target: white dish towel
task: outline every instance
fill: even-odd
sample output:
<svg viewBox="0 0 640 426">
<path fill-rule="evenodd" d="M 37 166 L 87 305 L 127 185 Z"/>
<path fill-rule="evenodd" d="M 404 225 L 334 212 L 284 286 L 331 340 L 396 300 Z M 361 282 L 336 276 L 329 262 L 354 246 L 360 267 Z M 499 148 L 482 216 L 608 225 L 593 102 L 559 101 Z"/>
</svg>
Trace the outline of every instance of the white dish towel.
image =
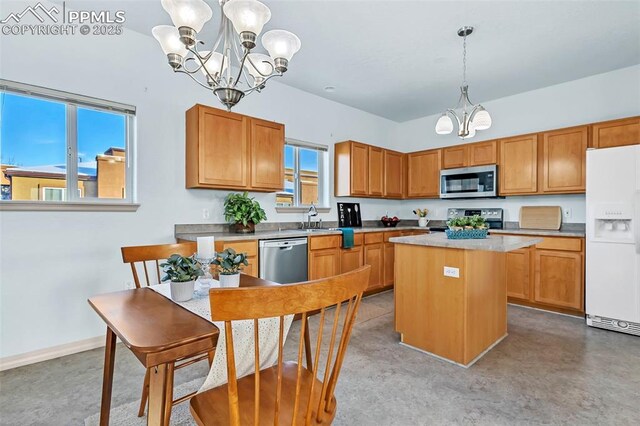
<svg viewBox="0 0 640 426">
<path fill-rule="evenodd" d="M 254 321 L 250 320 L 232 321 L 236 373 L 238 378 L 254 373 L 255 367 Z M 278 354 L 279 317 L 262 319 L 258 320 L 259 334 L 260 364 L 260 370 L 273 366 L 276 362 Z M 199 392 L 200 393 L 227 383 L 226 337 L 224 329 L 224 322 L 212 322 L 220 329 L 220 333 L 212 365 L 208 375 Z M 209 299 L 205 297 L 182 302 L 173 302 L 182 306 L 186 309 L 210 321 L 211 315 Z M 170 283 L 149 286 L 170 300 Z M 285 315 L 283 345 L 285 341 L 293 319 L 293 315 Z M 220 287 L 219 281 L 212 280 L 211 288 Z"/>
</svg>

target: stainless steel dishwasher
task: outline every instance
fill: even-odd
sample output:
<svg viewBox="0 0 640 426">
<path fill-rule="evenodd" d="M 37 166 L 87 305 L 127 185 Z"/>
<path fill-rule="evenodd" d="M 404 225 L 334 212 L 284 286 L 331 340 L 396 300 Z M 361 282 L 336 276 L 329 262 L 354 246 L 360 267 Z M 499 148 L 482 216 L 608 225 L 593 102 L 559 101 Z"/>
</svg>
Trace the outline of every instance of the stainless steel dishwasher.
<svg viewBox="0 0 640 426">
<path fill-rule="evenodd" d="M 271 281 L 282 284 L 300 282 L 306 281 L 308 276 L 307 238 L 298 238 L 271 240 L 259 240 L 259 277 Z"/>
</svg>

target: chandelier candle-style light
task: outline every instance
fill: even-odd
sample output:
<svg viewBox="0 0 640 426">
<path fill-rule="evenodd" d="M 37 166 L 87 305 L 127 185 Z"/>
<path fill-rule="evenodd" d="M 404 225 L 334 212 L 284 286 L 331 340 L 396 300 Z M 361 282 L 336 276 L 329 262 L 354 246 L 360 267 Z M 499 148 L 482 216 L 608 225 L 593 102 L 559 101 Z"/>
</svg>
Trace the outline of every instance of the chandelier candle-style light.
<svg viewBox="0 0 640 426">
<path fill-rule="evenodd" d="M 453 130 L 453 123 L 451 117 L 456 119 L 458 126 L 458 136 L 463 139 L 474 137 L 477 130 L 484 130 L 491 127 L 492 121 L 488 112 L 479 104 L 474 106 L 469 99 L 468 94 L 468 87 L 466 79 L 466 37 L 473 32 L 473 27 L 465 26 L 458 30 L 457 34 L 463 38 L 463 83 L 460 88 L 461 92 L 457 107 L 454 109 L 448 109 L 443 113 L 436 123 L 435 130 L 437 134 L 450 134 Z M 463 109 L 461 118 L 457 115 L 455 109 Z"/>
<path fill-rule="evenodd" d="M 212 18 L 213 12 L 204 0 L 161 0 L 162 6 L 170 16 L 174 25 L 160 25 L 153 28 L 152 33 L 160 44 L 174 72 L 186 74 L 203 87 L 212 91 L 229 110 L 234 106 L 246 95 L 255 91 L 260 92 L 271 77 L 281 76 L 287 71 L 289 62 L 295 53 L 300 49 L 301 43 L 297 36 L 285 30 L 271 30 L 262 35 L 262 43 L 269 54 L 252 53 L 258 36 L 271 17 L 271 12 L 267 6 L 256 0 L 219 0 L 221 11 L 220 29 L 211 50 L 199 50 L 197 46 L 206 44 L 196 38 L 206 22 Z"/>
</svg>

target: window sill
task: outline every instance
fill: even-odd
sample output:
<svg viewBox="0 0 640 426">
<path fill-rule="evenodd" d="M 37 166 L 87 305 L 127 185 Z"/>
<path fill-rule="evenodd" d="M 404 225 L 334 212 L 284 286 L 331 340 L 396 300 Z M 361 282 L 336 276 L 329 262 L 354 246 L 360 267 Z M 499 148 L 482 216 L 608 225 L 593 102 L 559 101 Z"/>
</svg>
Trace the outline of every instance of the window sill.
<svg viewBox="0 0 640 426">
<path fill-rule="evenodd" d="M 89 211 L 112 212 L 136 212 L 141 204 L 129 203 L 88 202 L 64 202 L 30 201 L 0 201 L 0 211 Z"/>
<path fill-rule="evenodd" d="M 281 207 L 276 207 L 276 212 L 279 213 L 306 213 L 309 211 L 309 207 L 295 206 L 289 207 L 285 207 L 279 206 Z M 316 211 L 319 213 L 328 213 L 332 210 L 331 209 L 330 207 L 316 207 Z"/>
</svg>

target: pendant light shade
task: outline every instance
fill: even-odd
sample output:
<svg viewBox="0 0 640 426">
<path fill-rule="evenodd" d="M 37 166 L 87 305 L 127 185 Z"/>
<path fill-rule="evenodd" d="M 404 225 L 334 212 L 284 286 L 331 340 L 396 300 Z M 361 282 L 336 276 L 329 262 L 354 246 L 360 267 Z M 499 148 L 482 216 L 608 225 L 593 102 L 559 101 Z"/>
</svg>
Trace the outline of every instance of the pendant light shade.
<svg viewBox="0 0 640 426">
<path fill-rule="evenodd" d="M 271 30 L 264 34 L 262 38 L 262 43 L 269 53 L 272 59 L 285 59 L 286 61 L 290 61 L 294 54 L 300 49 L 301 45 L 300 39 L 293 33 L 283 30 Z"/>
<path fill-rule="evenodd" d="M 472 120 L 473 126 L 476 130 L 485 130 L 490 128 L 492 123 L 490 114 L 483 108 L 476 112 Z"/>
<path fill-rule="evenodd" d="M 436 126 L 435 130 L 437 134 L 450 134 L 453 130 L 453 123 L 451 119 L 447 114 L 442 114 L 444 115 L 441 115 L 436 124 Z"/>
<path fill-rule="evenodd" d="M 245 66 L 249 74 L 255 79 L 263 79 L 270 75 L 273 72 L 274 68 L 273 60 L 267 55 L 258 53 L 252 53 L 248 55 L 248 58 L 245 62 Z"/>
<path fill-rule="evenodd" d="M 262 31 L 263 27 L 271 18 L 271 13 L 268 7 L 262 3 L 256 0 L 231 0 L 224 4 L 223 9 L 224 14 L 230 19 L 234 27 L 235 31 L 239 34 L 243 32 L 250 32 L 257 35 Z"/>
<path fill-rule="evenodd" d="M 222 75 L 226 71 L 228 63 L 224 61 L 224 57 L 221 53 L 217 52 L 213 52 L 209 58 L 205 63 L 203 69 L 202 67 L 202 71 L 206 76 L 208 70 L 209 74 L 213 76 L 218 75 Z M 201 53 L 203 57 L 209 56 L 209 51 L 202 51 Z M 220 69 L 222 65 L 222 70 Z"/>
<path fill-rule="evenodd" d="M 213 13 L 210 7 L 202 0 L 162 0 L 161 2 L 162 6 L 170 16 L 176 28 L 185 27 L 190 28 L 197 32 L 201 31 L 204 24 L 212 18 Z"/>
<path fill-rule="evenodd" d="M 179 32 L 176 27 L 168 25 L 160 25 L 152 28 L 152 34 L 159 43 L 163 51 L 167 55 L 172 54 L 176 54 L 183 57 L 187 54 L 187 49 L 184 44 L 180 40 Z"/>
</svg>

